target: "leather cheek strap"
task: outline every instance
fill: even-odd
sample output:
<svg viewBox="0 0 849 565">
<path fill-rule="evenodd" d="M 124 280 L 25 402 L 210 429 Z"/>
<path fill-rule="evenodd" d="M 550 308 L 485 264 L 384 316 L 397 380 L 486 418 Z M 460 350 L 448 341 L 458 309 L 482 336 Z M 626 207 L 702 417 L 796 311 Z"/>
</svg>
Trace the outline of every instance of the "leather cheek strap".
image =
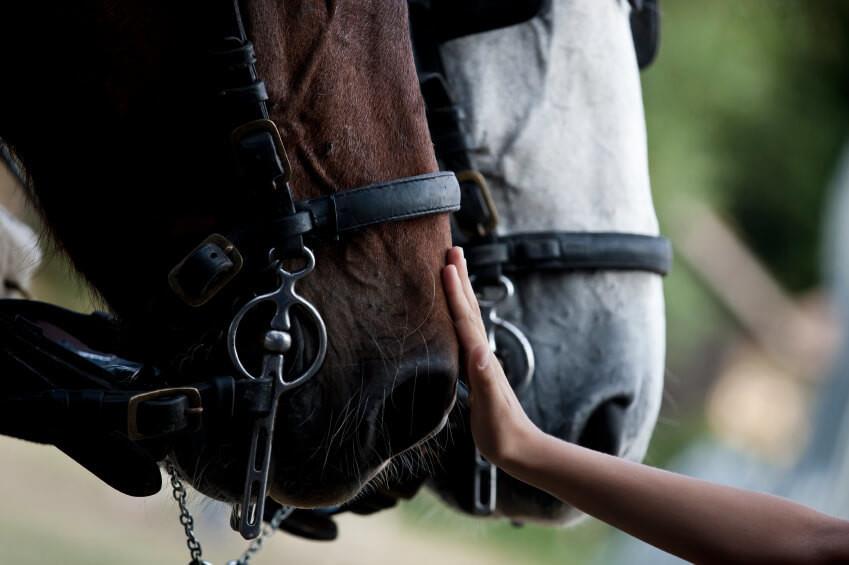
<svg viewBox="0 0 849 565">
<path fill-rule="evenodd" d="M 276 218 L 263 228 L 264 234 L 280 240 L 300 236 L 310 236 L 320 239 L 332 239 L 379 224 L 403 221 L 433 215 L 459 211 L 461 201 L 460 186 L 453 172 L 438 172 L 365 186 L 295 203 L 295 214 Z M 233 234 L 233 240 L 237 242 L 250 240 L 255 236 L 250 232 Z"/>
<path fill-rule="evenodd" d="M 257 270 L 264 266 L 268 246 L 285 249 L 287 242 L 306 236 L 321 240 L 336 240 L 343 236 L 378 224 L 402 221 L 444 213 L 452 213 L 460 210 L 461 200 L 460 186 L 453 172 L 436 172 L 366 186 L 311 199 L 295 202 L 294 213 L 280 215 L 254 226 L 242 227 L 229 233 L 225 236 L 214 234 L 183 259 L 169 274 L 169 283 L 172 291 L 185 303 L 195 307 L 204 305 L 222 290 L 242 269 L 243 261 L 250 269 Z"/>
</svg>

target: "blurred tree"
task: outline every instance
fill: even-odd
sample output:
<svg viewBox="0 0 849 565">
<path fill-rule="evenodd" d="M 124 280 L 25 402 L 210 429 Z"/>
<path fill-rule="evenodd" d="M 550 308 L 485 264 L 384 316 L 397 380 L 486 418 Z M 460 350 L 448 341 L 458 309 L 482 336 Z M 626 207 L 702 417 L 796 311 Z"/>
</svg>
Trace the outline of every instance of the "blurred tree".
<svg viewBox="0 0 849 565">
<path fill-rule="evenodd" d="M 805 290 L 819 282 L 819 237 L 825 191 L 839 153 L 849 134 L 849 4 L 844 0 L 773 2 L 773 19 L 778 35 L 772 48 L 776 58 L 774 87 L 759 107 L 727 112 L 717 139 L 725 166 L 721 181 L 729 211 L 746 239 L 784 285 L 794 290 Z"/>
<path fill-rule="evenodd" d="M 849 3 L 844 0 L 745 0 L 715 0 L 708 5 L 684 0 L 663 0 L 662 46 L 657 64 L 643 74 L 652 179 L 659 216 L 674 236 L 673 224 L 681 221 L 681 210 L 675 205 L 681 195 L 708 202 L 734 223 L 742 236 L 783 285 L 798 292 L 815 286 L 819 279 L 818 248 L 824 193 L 839 151 L 849 134 Z M 727 333 L 729 319 L 680 261 L 667 283 L 670 372 L 691 374 L 692 356 L 717 335 Z"/>
</svg>

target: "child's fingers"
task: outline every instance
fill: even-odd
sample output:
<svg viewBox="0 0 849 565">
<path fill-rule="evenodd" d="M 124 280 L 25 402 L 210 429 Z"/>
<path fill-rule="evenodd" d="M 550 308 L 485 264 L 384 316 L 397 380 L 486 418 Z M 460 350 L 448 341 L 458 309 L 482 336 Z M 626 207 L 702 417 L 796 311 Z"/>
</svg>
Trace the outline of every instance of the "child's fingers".
<svg viewBox="0 0 849 565">
<path fill-rule="evenodd" d="M 465 259 L 463 249 L 459 247 L 455 247 L 458 251 L 459 264 L 457 264 L 458 272 L 463 285 L 464 291 L 468 300 L 479 318 L 481 316 L 480 307 L 469 277 L 467 263 Z"/>
<path fill-rule="evenodd" d="M 482 328 L 480 317 L 470 304 L 462 285 L 456 266 L 451 264 L 443 268 L 443 284 L 449 305 L 449 309 L 456 328 L 462 349 L 469 352 L 474 351 L 476 347 L 487 344 L 485 333 Z"/>
<path fill-rule="evenodd" d="M 488 343 L 477 346 L 469 355 L 467 372 L 470 390 L 473 395 L 487 395 L 491 401 L 499 399 L 509 406 L 518 402 L 515 398 L 515 394 L 505 374 L 502 366 L 490 348 Z"/>
<path fill-rule="evenodd" d="M 480 330 L 486 337 L 486 332 L 481 318 L 481 314 L 479 304 L 468 275 L 467 265 L 463 255 L 463 250 L 459 247 L 453 247 L 448 251 L 447 258 L 447 263 L 455 266 L 467 301 L 473 312 L 476 318 L 481 320 L 480 325 Z"/>
<path fill-rule="evenodd" d="M 471 391 L 474 396 L 493 394 L 492 393 L 497 384 L 497 380 L 498 374 L 493 372 L 500 369 L 500 365 L 497 362 L 493 363 L 493 356 L 488 343 L 484 343 L 477 346 L 469 355 L 467 373 Z"/>
</svg>

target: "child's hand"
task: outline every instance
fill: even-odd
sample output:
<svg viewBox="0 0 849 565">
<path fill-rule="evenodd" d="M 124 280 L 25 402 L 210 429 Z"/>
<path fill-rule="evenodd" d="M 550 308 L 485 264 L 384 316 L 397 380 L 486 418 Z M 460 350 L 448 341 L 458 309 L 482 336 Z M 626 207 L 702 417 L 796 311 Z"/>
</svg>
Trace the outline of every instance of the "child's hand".
<svg viewBox="0 0 849 565">
<path fill-rule="evenodd" d="M 515 395 L 498 361 L 490 350 L 478 303 L 470 282 L 462 249 L 456 246 L 447 253 L 447 265 L 443 270 L 443 285 L 467 367 L 466 374 L 470 385 L 471 426 L 476 445 L 484 456 L 498 466 L 505 466 L 521 458 L 521 451 L 532 434 L 538 433 L 536 426 L 528 418 Z"/>
</svg>

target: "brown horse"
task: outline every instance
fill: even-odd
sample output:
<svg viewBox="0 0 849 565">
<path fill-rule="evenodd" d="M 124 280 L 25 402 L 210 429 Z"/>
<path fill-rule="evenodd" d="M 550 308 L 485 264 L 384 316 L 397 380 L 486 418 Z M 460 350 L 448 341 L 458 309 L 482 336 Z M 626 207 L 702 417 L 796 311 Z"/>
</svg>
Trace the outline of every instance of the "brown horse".
<svg viewBox="0 0 849 565">
<path fill-rule="evenodd" d="M 207 234 L 222 230 L 257 212 L 250 194 L 221 180 L 226 161 L 210 140 L 218 117 L 205 101 L 203 65 L 204 2 L 86 0 L 74 3 L 29 1 L 4 5 L 0 28 L 0 61 L 6 82 L 0 90 L 0 134 L 24 165 L 34 200 L 53 238 L 122 322 L 140 359 L 190 372 L 193 379 L 233 372 L 226 357 L 201 346 L 224 332 L 234 309 L 220 309 L 187 327 L 178 327 L 167 314 L 152 314 L 151 300 L 165 290 L 168 271 Z M 301 506 L 329 505 L 349 499 L 384 468 L 392 457 L 422 442 L 443 426 L 455 399 L 457 349 L 437 275 L 451 239 L 445 215 L 377 227 L 315 252 L 320 256 L 316 272 L 303 282 L 301 292 L 323 312 L 330 338 L 326 363 L 316 379 L 282 398 L 274 444 L 273 497 L 283 503 Z M 388 0 L 256 0 L 246 3 L 244 17 L 259 58 L 258 70 L 269 86 L 271 117 L 280 128 L 292 165 L 295 198 L 312 197 L 380 181 L 434 171 L 436 166 L 412 59 L 405 2 Z M 213 497 L 235 501 L 240 495 L 244 470 L 242 448 L 233 442 L 212 450 L 191 444 L 175 454 L 181 469 L 197 488 Z M 264 291 L 256 280 L 239 280 L 241 297 Z"/>
</svg>

